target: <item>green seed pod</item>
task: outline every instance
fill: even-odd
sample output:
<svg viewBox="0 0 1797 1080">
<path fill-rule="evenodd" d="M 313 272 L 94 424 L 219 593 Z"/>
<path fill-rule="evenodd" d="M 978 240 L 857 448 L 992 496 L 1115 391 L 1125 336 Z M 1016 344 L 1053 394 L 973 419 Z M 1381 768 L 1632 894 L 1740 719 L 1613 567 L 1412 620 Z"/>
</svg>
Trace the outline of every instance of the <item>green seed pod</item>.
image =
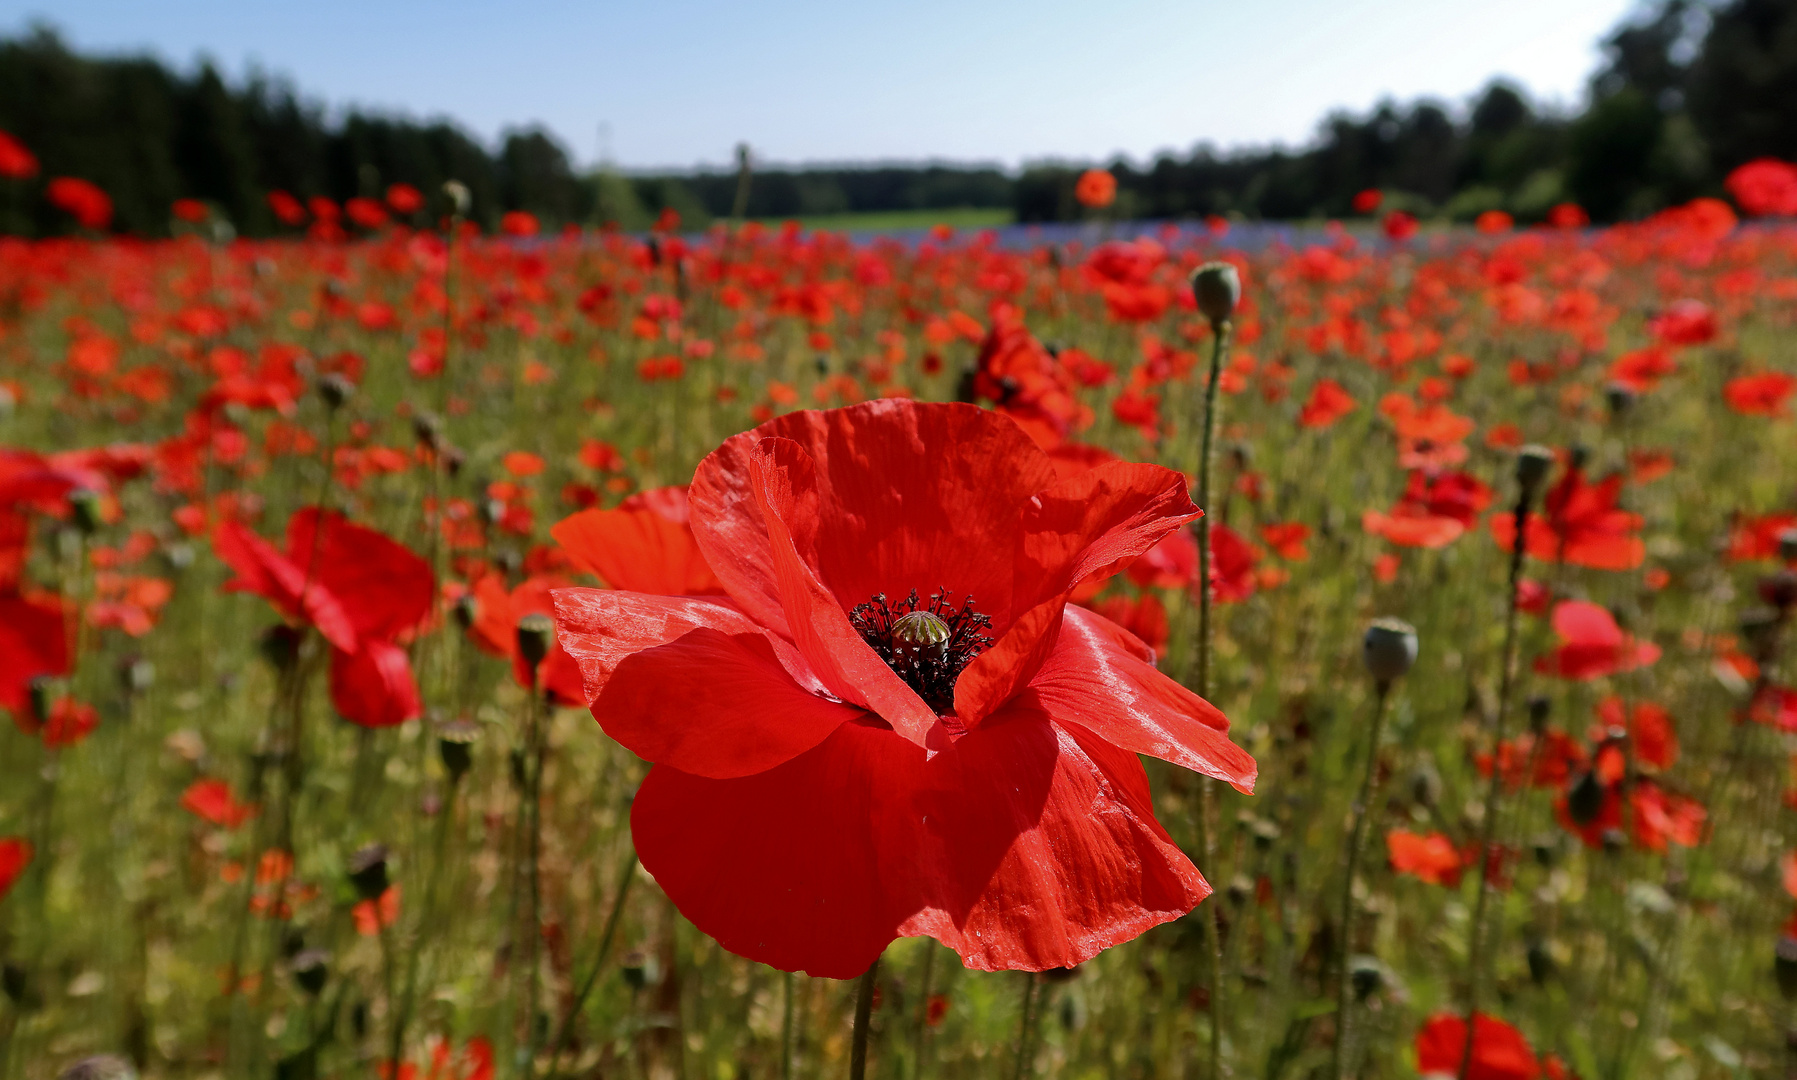
<svg viewBox="0 0 1797 1080">
<path fill-rule="evenodd" d="M 91 536 L 103 525 L 101 500 L 98 493 L 84 488 L 79 488 L 69 492 L 67 499 L 75 525 L 84 536 Z"/>
<path fill-rule="evenodd" d="M 1553 450 L 1537 444 L 1531 444 L 1519 449 L 1516 461 L 1516 475 L 1519 485 L 1528 496 L 1532 497 L 1545 481 L 1551 470 L 1554 460 Z"/>
<path fill-rule="evenodd" d="M 1546 943 L 1539 939 L 1528 942 L 1526 955 L 1532 981 L 1537 985 L 1544 985 L 1553 979 L 1557 973 L 1557 963 L 1553 958 Z"/>
<path fill-rule="evenodd" d="M 1226 262 L 1208 262 L 1195 269 L 1190 279 L 1198 311 L 1208 319 L 1214 332 L 1230 319 L 1240 300 L 1241 284 L 1239 273 L 1234 265 Z"/>
<path fill-rule="evenodd" d="M 1602 810 L 1606 794 L 1604 786 L 1593 770 L 1584 774 L 1572 788 L 1568 794 L 1567 807 L 1569 815 L 1574 822 L 1582 826 L 1594 821 Z"/>
<path fill-rule="evenodd" d="M 519 621 L 516 629 L 519 654 L 532 670 L 542 663 L 549 651 L 554 639 L 554 622 L 549 616 L 539 613 L 524 615 Z"/>
<path fill-rule="evenodd" d="M 893 620 L 890 632 L 891 641 L 900 654 L 912 657 L 940 658 L 945 655 L 952 633 L 947 623 L 940 617 L 928 611 L 912 611 Z"/>
<path fill-rule="evenodd" d="M 1379 683 L 1388 683 L 1408 672 L 1417 656 L 1418 644 L 1415 628 L 1404 621 L 1392 618 L 1381 618 L 1373 622 L 1366 632 L 1363 642 L 1363 657 L 1368 671 Z"/>
<path fill-rule="evenodd" d="M 441 760 L 453 783 L 459 782 L 472 767 L 472 746 L 480 734 L 480 727 L 471 721 L 457 720 L 439 725 L 437 729 L 438 747 Z"/>
</svg>

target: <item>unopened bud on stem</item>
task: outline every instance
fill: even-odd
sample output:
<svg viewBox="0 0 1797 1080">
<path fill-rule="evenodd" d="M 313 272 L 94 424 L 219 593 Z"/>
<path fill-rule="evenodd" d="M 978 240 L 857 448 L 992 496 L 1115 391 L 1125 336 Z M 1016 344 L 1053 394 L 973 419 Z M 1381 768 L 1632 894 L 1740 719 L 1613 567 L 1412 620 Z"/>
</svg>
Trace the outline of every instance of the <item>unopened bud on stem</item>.
<svg viewBox="0 0 1797 1080">
<path fill-rule="evenodd" d="M 1363 643 L 1363 658 L 1368 671 L 1378 683 L 1387 684 L 1409 671 L 1417 655 L 1418 643 L 1415 628 L 1408 623 L 1394 618 L 1381 618 L 1373 622 L 1367 629 Z"/>
<path fill-rule="evenodd" d="M 1525 498 L 1532 499 L 1545 481 L 1553 465 L 1554 457 L 1552 450 L 1537 444 L 1530 444 L 1520 449 L 1516 462 L 1516 476 Z"/>
<path fill-rule="evenodd" d="M 521 617 L 517 627 L 517 640 L 520 655 L 533 671 L 541 663 L 548 653 L 554 637 L 554 624 L 548 615 L 533 613 Z"/>
<path fill-rule="evenodd" d="M 1209 262 L 1198 267 L 1191 275 L 1191 285 L 1199 312 L 1209 320 L 1213 331 L 1218 331 L 1230 319 L 1240 300 L 1241 286 L 1239 274 L 1234 265 L 1226 262 Z"/>
</svg>

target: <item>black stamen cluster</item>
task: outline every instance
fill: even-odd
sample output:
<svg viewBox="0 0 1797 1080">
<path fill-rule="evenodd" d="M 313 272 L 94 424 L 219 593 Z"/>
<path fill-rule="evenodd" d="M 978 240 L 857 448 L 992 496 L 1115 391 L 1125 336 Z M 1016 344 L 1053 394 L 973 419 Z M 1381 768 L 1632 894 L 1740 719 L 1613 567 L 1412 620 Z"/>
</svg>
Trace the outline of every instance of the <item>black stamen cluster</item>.
<svg viewBox="0 0 1797 1080">
<path fill-rule="evenodd" d="M 993 644 L 993 638 L 979 631 L 991 629 L 991 617 L 976 611 L 969 595 L 958 610 L 950 602 L 951 592 L 945 588 L 929 596 L 927 604 L 921 603 L 916 589 L 903 601 L 893 606 L 882 592 L 849 611 L 850 623 L 884 661 L 938 713 L 952 713 L 956 678 L 976 657 Z M 940 618 L 950 632 L 945 642 L 925 648 L 895 637 L 893 623 L 918 610 Z"/>
</svg>

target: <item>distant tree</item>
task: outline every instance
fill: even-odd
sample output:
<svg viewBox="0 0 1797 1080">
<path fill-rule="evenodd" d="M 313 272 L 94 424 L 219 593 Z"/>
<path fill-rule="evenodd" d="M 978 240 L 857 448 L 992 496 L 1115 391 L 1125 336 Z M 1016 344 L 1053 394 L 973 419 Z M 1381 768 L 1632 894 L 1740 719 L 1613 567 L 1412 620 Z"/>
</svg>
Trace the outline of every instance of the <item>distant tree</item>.
<svg viewBox="0 0 1797 1080">
<path fill-rule="evenodd" d="M 1762 155 L 1797 160 L 1797 5 L 1788 0 L 1735 0 L 1712 12 L 1710 26 L 1690 75 L 1690 105 L 1697 129 L 1711 149 L 1719 173 Z"/>
</svg>

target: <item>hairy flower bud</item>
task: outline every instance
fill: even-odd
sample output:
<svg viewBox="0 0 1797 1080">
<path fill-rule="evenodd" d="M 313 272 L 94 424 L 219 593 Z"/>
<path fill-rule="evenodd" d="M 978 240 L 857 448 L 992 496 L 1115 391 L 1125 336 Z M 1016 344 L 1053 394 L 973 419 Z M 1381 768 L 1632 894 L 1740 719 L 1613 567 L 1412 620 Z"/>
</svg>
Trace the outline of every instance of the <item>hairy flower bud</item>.
<svg viewBox="0 0 1797 1080">
<path fill-rule="evenodd" d="M 1230 319 L 1240 300 L 1241 292 L 1240 276 L 1234 265 L 1226 262 L 1213 261 L 1203 264 L 1194 270 L 1190 279 L 1198 311 L 1207 318 L 1215 332 Z"/>
<path fill-rule="evenodd" d="M 549 616 L 539 613 L 531 613 L 520 618 L 517 627 L 517 642 L 520 656 L 533 671 L 547 656 L 554 638 L 554 622 Z"/>
<path fill-rule="evenodd" d="M 1537 444 L 1529 444 L 1519 450 L 1516 461 L 1516 476 L 1520 487 L 1527 496 L 1532 498 L 1546 480 L 1554 461 L 1554 456 L 1552 450 Z"/>
<path fill-rule="evenodd" d="M 363 847 L 351 856 L 346 866 L 347 875 L 361 898 L 367 900 L 379 899 L 389 888 L 389 879 L 387 862 L 388 850 L 384 844 L 375 843 Z"/>
<path fill-rule="evenodd" d="M 1408 623 L 1394 618 L 1381 618 L 1373 622 L 1367 629 L 1363 643 L 1363 658 L 1368 671 L 1378 683 L 1389 683 L 1409 671 L 1417 655 L 1418 643 L 1415 628 Z"/>
</svg>

